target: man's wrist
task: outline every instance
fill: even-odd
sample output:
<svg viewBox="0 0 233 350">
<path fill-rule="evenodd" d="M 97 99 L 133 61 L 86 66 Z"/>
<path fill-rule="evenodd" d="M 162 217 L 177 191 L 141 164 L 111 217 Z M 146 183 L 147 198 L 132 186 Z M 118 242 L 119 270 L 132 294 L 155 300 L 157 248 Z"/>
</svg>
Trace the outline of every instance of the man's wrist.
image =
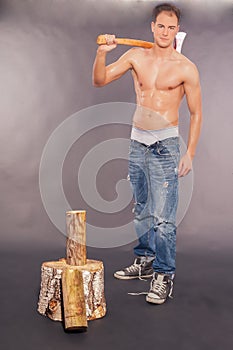
<svg viewBox="0 0 233 350">
<path fill-rule="evenodd" d="M 101 44 L 97 49 L 97 55 L 99 56 L 103 56 L 104 57 L 105 56 L 107 52 L 101 48 Z"/>
<path fill-rule="evenodd" d="M 192 161 L 193 160 L 195 155 L 195 153 L 194 152 L 189 150 L 188 148 L 186 152 L 186 153 L 189 157 Z"/>
</svg>

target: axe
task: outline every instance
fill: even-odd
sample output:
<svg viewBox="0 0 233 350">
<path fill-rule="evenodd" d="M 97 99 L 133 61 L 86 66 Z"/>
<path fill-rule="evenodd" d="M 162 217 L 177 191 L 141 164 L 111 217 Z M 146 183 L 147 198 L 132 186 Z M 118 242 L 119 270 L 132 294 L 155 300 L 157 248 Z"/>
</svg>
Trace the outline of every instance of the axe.
<svg viewBox="0 0 233 350">
<path fill-rule="evenodd" d="M 132 46 L 136 46 L 146 48 L 152 48 L 154 44 L 154 43 L 146 41 L 134 39 L 124 38 L 116 38 L 117 45 L 118 44 Z M 175 38 L 174 43 L 174 48 L 179 52 L 181 52 L 183 42 L 186 36 L 186 33 L 184 32 L 178 32 Z M 96 41 L 98 45 L 106 44 L 106 39 L 104 34 L 98 36 Z"/>
</svg>

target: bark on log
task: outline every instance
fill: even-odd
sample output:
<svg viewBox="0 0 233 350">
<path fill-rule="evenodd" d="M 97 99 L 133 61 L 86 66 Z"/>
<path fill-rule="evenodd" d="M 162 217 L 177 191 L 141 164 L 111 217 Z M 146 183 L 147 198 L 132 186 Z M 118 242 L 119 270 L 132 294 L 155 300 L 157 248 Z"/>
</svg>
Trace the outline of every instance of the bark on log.
<svg viewBox="0 0 233 350">
<path fill-rule="evenodd" d="M 69 211 L 66 213 L 67 239 L 67 264 L 75 266 L 86 265 L 86 211 L 80 211 Z"/>
<path fill-rule="evenodd" d="M 41 286 L 38 304 L 38 312 L 43 315 L 48 316 L 51 320 L 62 321 L 62 312 L 61 289 L 61 280 L 63 271 L 67 266 L 66 259 L 63 258 L 57 261 L 44 262 L 41 267 Z M 105 316 L 106 312 L 106 303 L 104 293 L 104 267 L 101 261 L 87 259 L 87 263 L 82 266 L 72 266 L 72 268 L 82 271 L 83 282 L 85 299 L 87 320 L 93 320 Z"/>
<path fill-rule="evenodd" d="M 67 331 L 75 331 L 73 330 L 82 331 L 87 331 L 87 321 L 85 301 L 83 284 L 82 271 L 74 268 L 70 265 L 63 269 L 62 278 L 62 289 L 64 312 L 64 326 Z"/>
<path fill-rule="evenodd" d="M 61 320 L 62 309 L 61 306 L 61 278 L 64 266 L 66 261 L 62 260 L 59 261 L 44 262 L 41 267 L 41 285 L 39 299 L 38 308 L 38 312 L 43 315 L 46 315 L 53 320 Z"/>
</svg>

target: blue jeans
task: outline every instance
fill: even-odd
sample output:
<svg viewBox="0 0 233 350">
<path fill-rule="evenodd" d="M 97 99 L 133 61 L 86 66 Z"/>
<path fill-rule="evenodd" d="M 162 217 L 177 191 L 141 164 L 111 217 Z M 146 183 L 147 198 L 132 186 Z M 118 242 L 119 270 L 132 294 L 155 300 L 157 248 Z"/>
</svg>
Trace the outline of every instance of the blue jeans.
<svg viewBox="0 0 233 350">
<path fill-rule="evenodd" d="M 178 202 L 178 164 L 180 156 L 179 141 L 179 137 L 171 137 L 149 146 L 142 144 L 135 140 L 131 140 L 129 156 L 129 176 L 135 202 L 134 213 L 134 220 L 135 228 L 138 238 L 138 244 L 134 249 L 134 253 L 138 256 L 155 257 L 153 264 L 153 268 L 155 272 L 171 274 L 175 274 L 176 238 L 176 214 Z"/>
</svg>

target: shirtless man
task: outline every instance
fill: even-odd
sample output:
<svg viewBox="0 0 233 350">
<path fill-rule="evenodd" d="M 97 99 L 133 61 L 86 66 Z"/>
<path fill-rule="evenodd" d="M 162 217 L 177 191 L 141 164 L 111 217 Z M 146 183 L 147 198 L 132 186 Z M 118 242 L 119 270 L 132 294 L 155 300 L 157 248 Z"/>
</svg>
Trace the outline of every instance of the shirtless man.
<svg viewBox="0 0 233 350">
<path fill-rule="evenodd" d="M 178 178 L 186 175 L 190 172 L 200 132 L 202 119 L 200 86 L 198 70 L 194 64 L 183 55 L 177 52 L 173 46 L 174 40 L 179 28 L 180 10 L 174 6 L 169 4 L 162 4 L 155 7 L 151 27 L 154 38 L 154 44 L 151 49 L 133 48 L 124 53 L 116 62 L 106 66 L 106 54 L 118 46 L 114 35 L 106 35 L 107 44 L 98 47 L 93 69 L 93 85 L 98 86 L 103 86 L 119 78 L 128 70 L 132 72 L 137 100 L 137 107 L 133 117 L 129 161 L 129 176 L 135 201 L 134 218 L 135 229 L 138 236 L 138 244 L 134 249 L 136 259 L 132 265 L 116 272 L 114 276 L 119 279 L 148 278 L 153 276 L 149 292 L 146 297 L 146 301 L 156 304 L 163 304 L 172 292 L 175 273 L 176 237 L 176 213 L 178 201 Z M 180 160 L 178 127 L 179 115 L 179 106 L 185 94 L 190 114 L 190 126 L 187 150 L 184 156 Z"/>
</svg>

